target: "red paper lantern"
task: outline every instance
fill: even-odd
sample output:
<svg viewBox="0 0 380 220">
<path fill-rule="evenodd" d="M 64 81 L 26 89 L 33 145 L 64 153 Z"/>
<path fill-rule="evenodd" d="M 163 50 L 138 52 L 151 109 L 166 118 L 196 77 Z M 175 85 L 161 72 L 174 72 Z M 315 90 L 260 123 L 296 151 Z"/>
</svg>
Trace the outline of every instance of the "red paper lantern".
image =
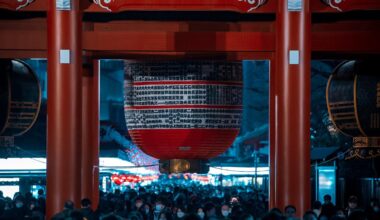
<svg viewBox="0 0 380 220">
<path fill-rule="evenodd" d="M 128 62 L 126 63 L 125 84 L 125 110 L 127 127 L 134 143 L 146 153 L 156 158 L 167 160 L 178 159 L 190 159 L 205 160 L 220 155 L 230 147 L 239 132 L 242 108 L 242 68 L 240 62 L 201 61 L 145 62 Z"/>
<path fill-rule="evenodd" d="M 117 174 L 112 174 L 111 179 L 116 185 L 120 185 L 124 183 L 124 180 Z"/>
</svg>

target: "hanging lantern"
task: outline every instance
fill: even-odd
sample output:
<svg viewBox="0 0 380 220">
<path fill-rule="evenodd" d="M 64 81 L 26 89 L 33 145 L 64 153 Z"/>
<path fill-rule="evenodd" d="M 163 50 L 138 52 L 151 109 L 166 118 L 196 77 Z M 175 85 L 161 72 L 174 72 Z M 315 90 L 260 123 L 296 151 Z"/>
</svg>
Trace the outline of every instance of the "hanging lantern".
<svg viewBox="0 0 380 220">
<path fill-rule="evenodd" d="M 37 119 L 41 104 L 41 88 L 37 77 L 29 65 L 22 61 L 18 60 L 0 60 L 0 136 L 20 136 L 29 130 L 33 125 Z"/>
<path fill-rule="evenodd" d="M 128 62 L 126 63 L 125 84 L 125 111 L 126 121 L 129 133 L 136 145 L 149 155 L 160 159 L 161 172 L 208 172 L 207 159 L 215 157 L 226 151 L 231 145 L 239 132 L 242 108 L 242 68 L 240 62 L 192 61 L 154 62 Z"/>
<path fill-rule="evenodd" d="M 329 115 L 336 128 L 346 135 L 353 137 L 353 148 L 350 152 L 348 158 L 358 157 L 361 158 L 372 158 L 380 155 L 380 69 L 377 62 L 351 61 L 345 61 L 338 66 L 328 80 L 326 91 L 326 98 Z"/>
<path fill-rule="evenodd" d="M 124 183 L 125 181 L 117 174 L 112 174 L 111 178 L 112 182 L 113 182 L 117 185 L 120 185 Z"/>
</svg>

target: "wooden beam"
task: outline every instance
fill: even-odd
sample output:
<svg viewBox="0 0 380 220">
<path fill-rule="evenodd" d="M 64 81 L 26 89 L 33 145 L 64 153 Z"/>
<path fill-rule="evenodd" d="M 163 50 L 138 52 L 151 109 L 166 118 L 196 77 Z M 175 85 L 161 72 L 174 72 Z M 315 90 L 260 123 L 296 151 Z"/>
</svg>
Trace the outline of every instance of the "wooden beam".
<svg viewBox="0 0 380 220">
<path fill-rule="evenodd" d="M 344 0 L 340 1 L 330 0 L 314 0 L 310 1 L 311 5 L 311 9 L 313 13 L 334 13 L 354 11 L 364 10 L 367 11 L 376 11 L 380 10 L 380 1 L 378 0 Z"/>
<path fill-rule="evenodd" d="M 144 51 L 191 52 L 211 52 L 234 51 L 274 51 L 274 37 L 273 33 L 253 32 L 168 32 L 122 32 L 124 31 L 114 32 L 98 31 L 96 32 L 85 32 L 83 44 L 85 50 L 96 51 Z"/>
<path fill-rule="evenodd" d="M 269 0 L 264 4 L 262 6 L 250 11 L 251 8 L 255 8 L 260 1 L 259 0 L 252 4 L 247 0 L 214 0 L 210 1 L 202 0 L 126 0 L 117 0 L 110 3 L 112 10 L 117 11 L 197 11 L 232 11 L 242 13 L 275 13 L 277 4 L 279 0 Z M 376 0 L 349 0 L 341 1 L 337 3 L 333 0 L 325 0 L 325 4 L 320 0 L 311 0 L 311 11 L 314 13 L 335 13 L 362 10 L 367 10 L 371 11 L 376 10 L 380 10 L 380 1 Z M 85 12 L 91 13 L 95 12 L 110 13 L 107 9 L 107 5 L 104 0 L 100 0 L 104 8 L 94 3 L 90 4 L 83 0 L 82 6 L 85 10 Z M 47 7 L 47 0 L 34 0 L 32 4 L 20 9 L 23 11 L 46 11 Z M 15 6 L 6 6 L 13 1 L 12 5 L 19 4 L 17 0 L 0 0 L 0 8 L 4 8 L 14 10 Z"/>
<path fill-rule="evenodd" d="M 235 61 L 246 60 L 270 60 L 273 56 L 273 52 L 217 52 L 219 53 L 213 52 L 209 53 L 205 52 L 201 53 L 187 52 L 188 53 L 182 52 L 122 52 L 124 51 L 119 52 L 109 51 L 111 52 L 103 51 L 94 51 L 87 55 L 94 58 L 119 59 L 144 60 L 142 59 L 155 60 L 208 60 L 206 59 L 221 60 Z"/>
<path fill-rule="evenodd" d="M 361 53 L 365 54 L 369 53 L 380 54 L 380 46 L 379 42 L 380 36 L 380 29 L 375 31 L 355 31 L 333 32 L 314 32 L 312 35 L 312 52 L 320 52 L 343 53 Z"/>
</svg>

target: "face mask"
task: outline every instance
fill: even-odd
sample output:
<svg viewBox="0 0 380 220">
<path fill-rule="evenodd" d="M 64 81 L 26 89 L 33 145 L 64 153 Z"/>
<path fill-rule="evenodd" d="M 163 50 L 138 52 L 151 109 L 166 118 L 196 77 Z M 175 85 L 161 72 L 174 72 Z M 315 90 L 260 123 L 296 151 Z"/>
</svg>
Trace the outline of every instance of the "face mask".
<svg viewBox="0 0 380 220">
<path fill-rule="evenodd" d="M 143 205 L 141 204 L 143 203 L 139 202 L 137 204 L 136 202 L 136 207 L 139 208 Z"/>
<path fill-rule="evenodd" d="M 23 203 L 16 203 L 16 208 L 20 208 L 23 207 Z"/>
<path fill-rule="evenodd" d="M 197 213 L 200 218 L 203 219 L 205 215 L 204 212 L 199 212 Z"/>
<path fill-rule="evenodd" d="M 170 192 L 170 188 L 166 188 L 166 192 Z"/>
<path fill-rule="evenodd" d="M 148 214 L 150 210 L 149 209 L 145 209 L 145 213 Z"/>
<path fill-rule="evenodd" d="M 377 206 L 373 208 L 374 212 L 377 212 L 375 213 L 380 212 L 380 208 Z"/>
<path fill-rule="evenodd" d="M 182 218 L 186 215 L 182 212 L 177 212 L 177 216 L 178 218 Z"/>
<path fill-rule="evenodd" d="M 229 215 L 229 211 L 227 211 L 223 210 L 222 213 L 223 216 L 226 217 Z"/>
</svg>

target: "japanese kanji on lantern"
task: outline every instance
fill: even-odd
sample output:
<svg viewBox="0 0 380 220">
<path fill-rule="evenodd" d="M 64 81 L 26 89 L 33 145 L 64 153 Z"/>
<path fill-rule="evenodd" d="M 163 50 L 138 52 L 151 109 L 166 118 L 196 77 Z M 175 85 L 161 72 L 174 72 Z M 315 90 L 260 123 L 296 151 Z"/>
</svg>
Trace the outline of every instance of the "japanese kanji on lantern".
<svg viewBox="0 0 380 220">
<path fill-rule="evenodd" d="M 345 61 L 338 66 L 330 77 L 328 81 L 326 92 L 326 96 L 328 111 L 331 119 L 336 127 L 344 134 L 353 137 L 353 148 L 349 153 L 348 158 L 358 157 L 361 158 L 371 158 L 380 156 L 380 77 L 379 75 L 380 69 L 377 62 L 371 61 Z"/>
<path fill-rule="evenodd" d="M 202 61 L 169 61 L 141 62 L 127 61 L 125 67 L 125 116 L 128 130 L 135 144 L 141 148 L 145 153 L 160 159 L 161 172 L 207 172 L 206 164 L 208 159 L 220 155 L 230 147 L 239 132 L 242 108 L 242 67 L 240 62 Z"/>
</svg>

